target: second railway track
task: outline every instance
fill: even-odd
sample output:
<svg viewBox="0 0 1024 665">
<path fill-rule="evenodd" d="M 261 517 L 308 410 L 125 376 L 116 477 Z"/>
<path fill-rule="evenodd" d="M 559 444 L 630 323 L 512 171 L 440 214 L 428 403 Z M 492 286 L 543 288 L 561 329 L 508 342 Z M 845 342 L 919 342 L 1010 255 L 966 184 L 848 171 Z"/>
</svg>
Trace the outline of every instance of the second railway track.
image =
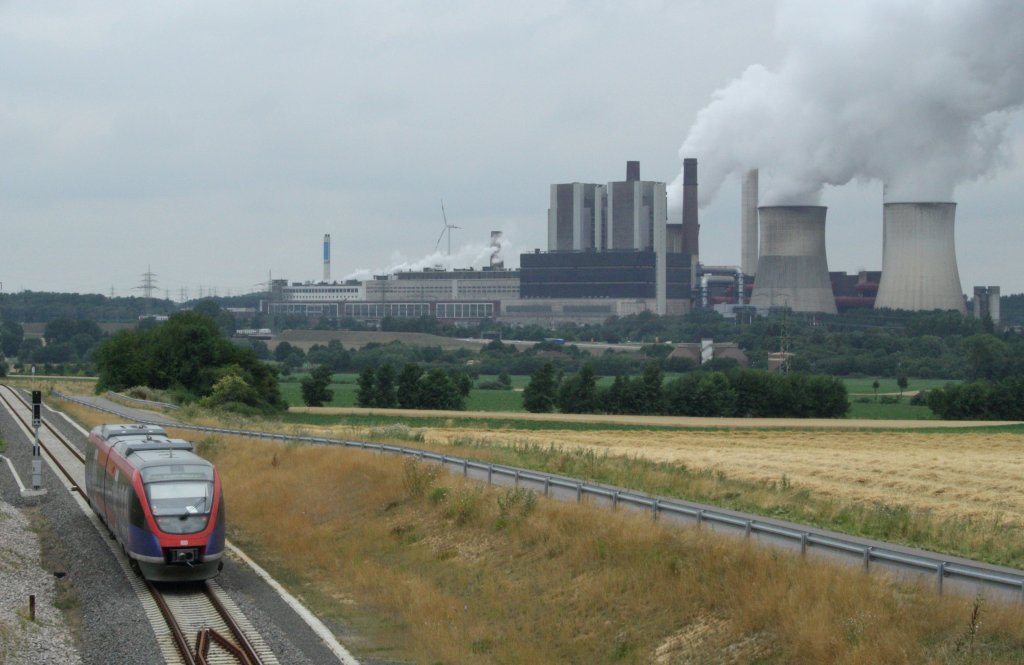
<svg viewBox="0 0 1024 665">
<path fill-rule="evenodd" d="M 144 607 L 167 663 L 191 665 L 275 665 L 279 662 L 269 647 L 234 603 L 214 580 L 200 583 L 157 585 L 143 580 L 134 573 L 126 556 L 110 536 L 107 541 Z M 76 444 L 44 417 L 39 432 L 39 441 L 42 452 L 68 484 L 71 491 L 79 494 L 79 504 L 91 514 L 84 490 L 84 454 Z M 21 392 L 3 384 L 0 388 L 0 401 L 19 423 L 29 437 L 33 437 L 31 405 Z M 109 533 L 98 519 L 92 516 L 94 524 L 108 537 Z"/>
</svg>

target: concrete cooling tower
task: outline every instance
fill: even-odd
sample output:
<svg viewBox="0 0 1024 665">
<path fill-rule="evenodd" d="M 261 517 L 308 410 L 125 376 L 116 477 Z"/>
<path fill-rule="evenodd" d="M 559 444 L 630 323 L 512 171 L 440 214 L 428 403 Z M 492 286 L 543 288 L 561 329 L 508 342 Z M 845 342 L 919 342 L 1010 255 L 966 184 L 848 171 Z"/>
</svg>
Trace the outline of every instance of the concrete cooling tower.
<svg viewBox="0 0 1024 665">
<path fill-rule="evenodd" d="M 883 226 L 883 250 L 882 273 L 875 303 L 875 309 L 885 308 L 916 311 L 940 310 L 954 310 L 967 314 L 958 271 L 954 244 L 955 203 L 934 202 L 884 203 Z"/>
<path fill-rule="evenodd" d="M 758 208 L 759 226 L 759 255 L 754 285 L 750 304 L 756 306 L 787 306 L 794 311 L 832 313 L 837 312 L 827 266 L 825 242 L 825 221 L 827 208 L 822 206 L 763 206 Z"/>
</svg>

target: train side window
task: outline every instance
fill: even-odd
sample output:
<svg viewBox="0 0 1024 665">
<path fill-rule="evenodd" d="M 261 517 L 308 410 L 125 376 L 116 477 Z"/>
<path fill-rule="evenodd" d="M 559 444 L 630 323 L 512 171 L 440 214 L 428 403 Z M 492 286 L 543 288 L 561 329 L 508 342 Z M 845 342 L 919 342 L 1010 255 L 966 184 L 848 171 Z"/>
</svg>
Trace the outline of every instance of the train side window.
<svg viewBox="0 0 1024 665">
<path fill-rule="evenodd" d="M 129 522 L 132 526 L 143 528 L 145 525 L 145 515 L 138 495 L 134 492 L 129 492 L 130 499 Z"/>
</svg>

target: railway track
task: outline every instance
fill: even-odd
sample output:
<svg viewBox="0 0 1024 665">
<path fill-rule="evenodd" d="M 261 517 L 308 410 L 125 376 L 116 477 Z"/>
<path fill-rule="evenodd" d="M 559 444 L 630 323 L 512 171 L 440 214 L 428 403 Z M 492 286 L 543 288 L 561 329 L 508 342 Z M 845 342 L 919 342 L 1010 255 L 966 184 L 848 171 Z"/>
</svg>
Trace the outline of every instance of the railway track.
<svg viewBox="0 0 1024 665">
<path fill-rule="evenodd" d="M 108 537 L 108 543 L 139 598 L 154 630 L 166 663 L 190 665 L 277 665 L 277 658 L 237 607 L 214 580 L 198 583 L 157 585 L 142 579 L 134 573 L 128 559 L 99 520 L 94 518 L 93 523 Z M 84 454 L 73 442 L 47 420 L 44 413 L 39 432 L 40 449 L 69 485 L 70 491 L 78 493 L 83 510 L 89 510 L 84 481 Z M 33 436 L 31 405 L 21 393 L 7 385 L 0 385 L 0 401 L 29 435 Z"/>
<path fill-rule="evenodd" d="M 84 453 L 48 421 L 43 417 L 39 433 L 40 448 L 60 471 L 62 475 L 71 485 L 71 490 L 77 492 L 84 498 Z M 33 431 L 32 424 L 32 409 L 27 399 L 20 392 L 9 386 L 3 384 L 0 388 L 0 399 L 7 409 L 31 437 Z"/>
</svg>

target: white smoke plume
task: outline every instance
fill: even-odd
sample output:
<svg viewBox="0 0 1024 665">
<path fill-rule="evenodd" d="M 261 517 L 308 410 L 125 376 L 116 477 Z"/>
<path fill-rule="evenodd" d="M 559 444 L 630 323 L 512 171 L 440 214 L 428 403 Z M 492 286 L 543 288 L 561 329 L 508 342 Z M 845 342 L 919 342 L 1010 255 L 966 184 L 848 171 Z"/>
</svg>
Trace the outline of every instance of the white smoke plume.
<svg viewBox="0 0 1024 665">
<path fill-rule="evenodd" d="M 728 175 L 761 168 L 761 201 L 771 205 L 818 203 L 823 185 L 843 185 L 854 179 L 882 181 L 889 201 L 952 201 L 955 184 L 978 177 L 1008 157 L 1002 141 L 1008 114 L 1024 103 L 1024 3 L 1019 0 L 865 0 L 842 2 L 811 0 L 780 0 L 774 32 L 788 50 L 775 71 L 756 64 L 715 94 L 710 104 L 700 111 L 680 151 L 680 157 L 697 157 L 701 164 L 701 206 L 711 201 Z M 683 181 L 681 172 L 673 184 L 677 190 Z"/>
<path fill-rule="evenodd" d="M 389 267 L 374 270 L 363 268 L 358 269 L 345 276 L 345 279 L 369 280 L 375 275 L 392 274 L 396 272 L 419 271 L 429 268 L 452 270 L 456 268 L 481 268 L 489 265 L 494 248 L 488 243 L 471 243 L 456 247 L 451 255 L 439 250 L 418 259 L 408 259 L 399 253 L 392 254 Z M 512 244 L 506 234 L 500 238 L 500 257 L 513 256 Z"/>
</svg>

